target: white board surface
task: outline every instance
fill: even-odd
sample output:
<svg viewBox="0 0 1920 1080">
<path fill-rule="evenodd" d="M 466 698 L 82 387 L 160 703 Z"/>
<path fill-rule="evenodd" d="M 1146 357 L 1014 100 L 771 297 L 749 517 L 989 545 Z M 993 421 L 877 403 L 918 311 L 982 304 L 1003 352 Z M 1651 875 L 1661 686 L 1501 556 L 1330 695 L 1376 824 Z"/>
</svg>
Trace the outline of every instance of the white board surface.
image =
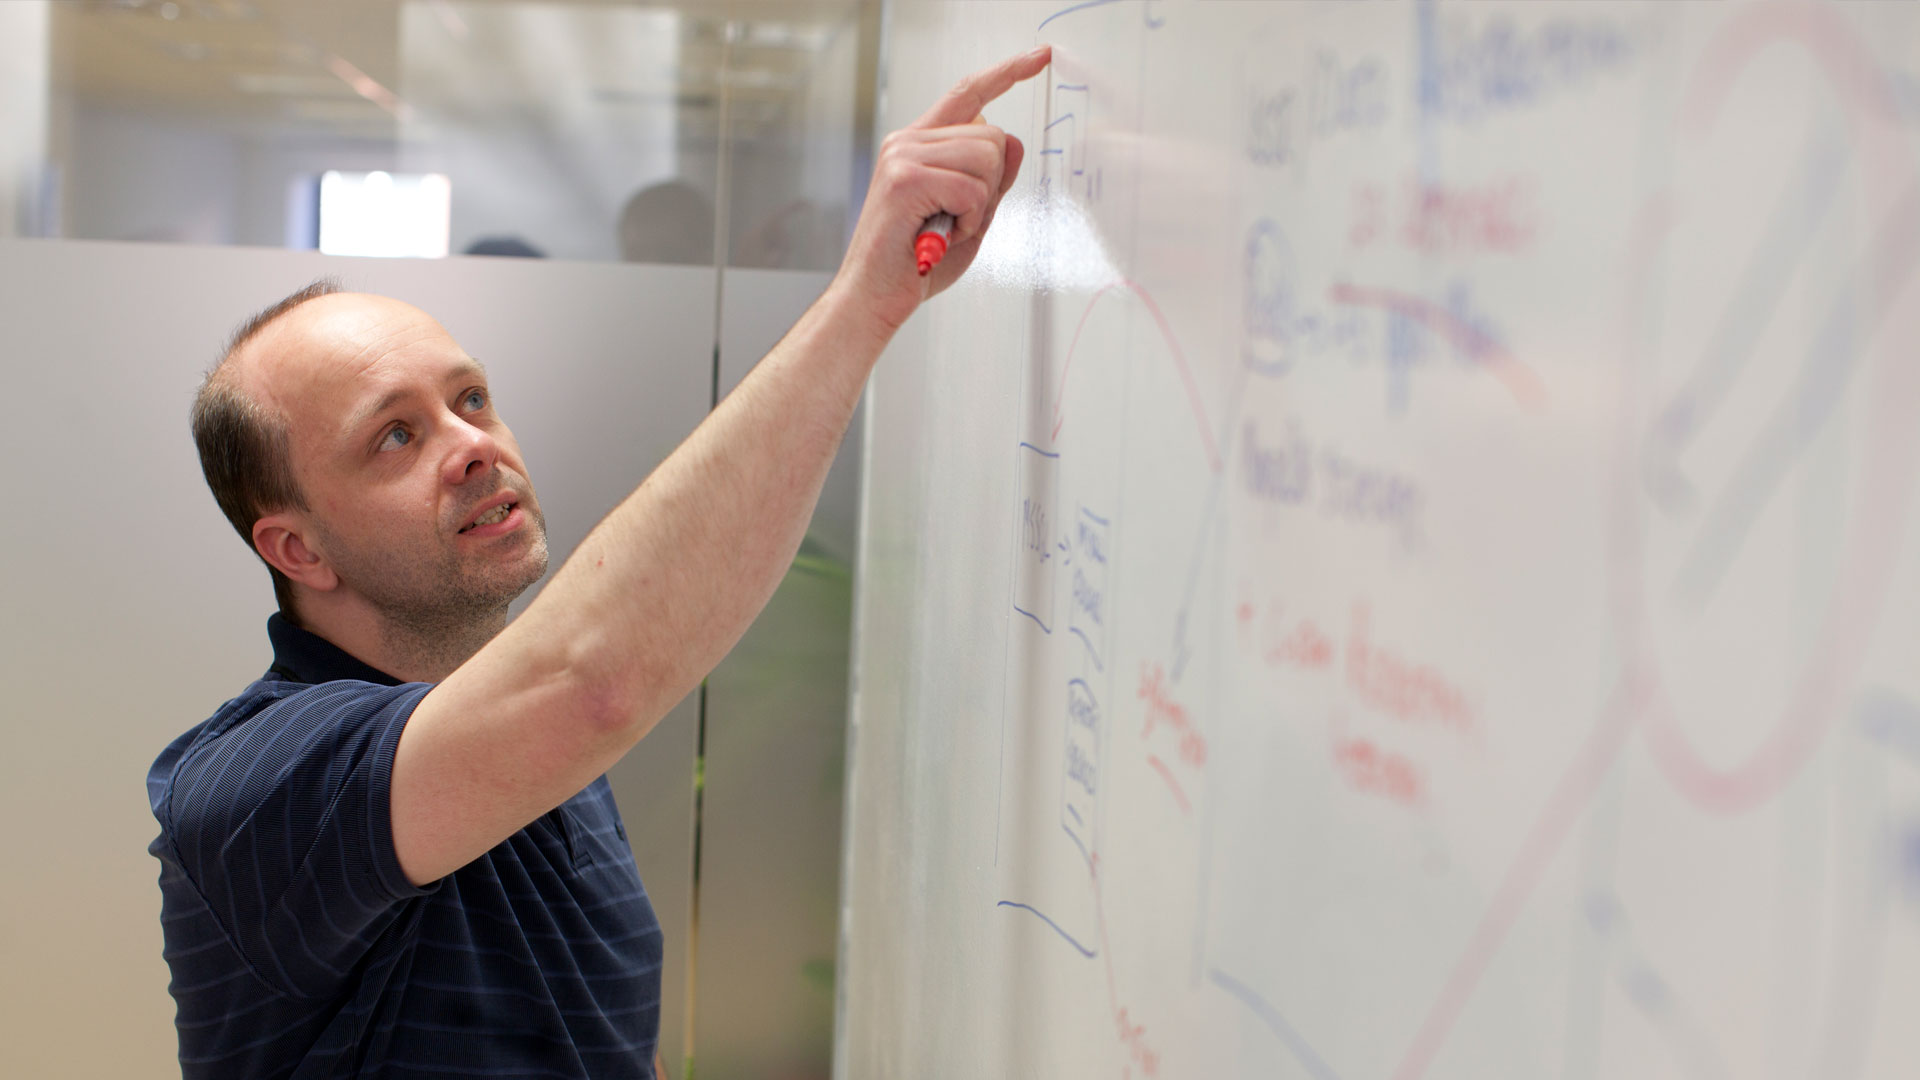
<svg viewBox="0 0 1920 1080">
<path fill-rule="evenodd" d="M 1920 1051 L 1920 484 L 1920 6 L 1903 4 L 1347 3 L 1136 0 L 1071 4 L 902 1 L 889 6 L 884 122 L 904 125 L 962 74 L 1046 41 L 1055 66 L 986 112 L 1026 144 L 1027 166 L 974 273 L 908 324 L 871 386 L 858 592 L 836 1070 L 846 1077 L 1781 1078 L 1911 1077 Z"/>
</svg>

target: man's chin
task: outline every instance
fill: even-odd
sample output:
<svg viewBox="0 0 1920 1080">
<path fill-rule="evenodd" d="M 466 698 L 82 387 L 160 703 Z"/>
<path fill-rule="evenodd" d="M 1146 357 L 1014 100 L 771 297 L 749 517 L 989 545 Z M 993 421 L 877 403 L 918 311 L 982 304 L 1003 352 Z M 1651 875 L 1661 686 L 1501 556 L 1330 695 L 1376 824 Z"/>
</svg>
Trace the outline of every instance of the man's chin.
<svg viewBox="0 0 1920 1080">
<path fill-rule="evenodd" d="M 510 567 L 500 567 L 502 572 L 497 579 L 504 594 L 504 602 L 511 602 L 537 583 L 544 577 L 549 561 L 547 546 L 543 535 Z"/>
<path fill-rule="evenodd" d="M 549 549 L 542 521 L 535 517 L 524 530 L 481 547 L 450 551 L 451 559 L 446 569 L 454 578 L 448 581 L 447 594 L 467 597 L 475 606 L 495 610 L 512 602 L 541 580 L 549 566 Z"/>
</svg>

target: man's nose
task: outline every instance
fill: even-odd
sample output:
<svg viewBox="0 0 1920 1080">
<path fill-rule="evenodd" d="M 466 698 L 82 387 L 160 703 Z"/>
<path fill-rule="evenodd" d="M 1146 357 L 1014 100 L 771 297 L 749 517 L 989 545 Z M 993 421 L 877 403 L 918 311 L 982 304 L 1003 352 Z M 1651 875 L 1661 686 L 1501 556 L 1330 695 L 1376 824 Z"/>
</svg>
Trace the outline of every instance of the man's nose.
<svg viewBox="0 0 1920 1080">
<path fill-rule="evenodd" d="M 499 456 L 500 446 L 491 434 L 469 423 L 463 418 L 454 418 L 449 422 L 453 433 L 453 444 L 445 460 L 443 480 L 450 485 L 457 485 L 478 477 L 484 477 L 492 472 Z"/>
</svg>

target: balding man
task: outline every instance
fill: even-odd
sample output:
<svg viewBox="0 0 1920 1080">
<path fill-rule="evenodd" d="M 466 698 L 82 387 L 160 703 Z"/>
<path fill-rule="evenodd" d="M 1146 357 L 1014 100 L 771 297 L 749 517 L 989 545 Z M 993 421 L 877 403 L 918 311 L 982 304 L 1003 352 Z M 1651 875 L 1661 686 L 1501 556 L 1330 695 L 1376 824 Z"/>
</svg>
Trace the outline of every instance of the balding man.
<svg viewBox="0 0 1920 1080">
<path fill-rule="evenodd" d="M 1019 141 L 978 120 L 983 105 L 1048 63 L 1044 48 L 967 79 L 912 127 L 887 138 L 845 263 L 823 296 L 713 414 L 587 537 L 526 611 L 509 625 L 507 604 L 545 572 L 547 539 L 528 469 L 490 394 L 485 373 L 429 315 L 399 301 L 311 285 L 248 321 L 205 382 L 192 416 L 204 470 L 221 508 L 271 571 L 281 611 L 268 622 L 275 660 L 267 674 L 164 750 L 148 776 L 178 1029 L 185 1077 L 649 1077 L 654 1072 L 662 940 L 603 774 L 724 656 L 768 600 L 797 549 L 829 465 L 879 351 L 919 303 L 963 272 L 1023 158 Z M 956 244 L 929 282 L 916 273 L 912 238 L 926 216 L 954 212 Z"/>
</svg>

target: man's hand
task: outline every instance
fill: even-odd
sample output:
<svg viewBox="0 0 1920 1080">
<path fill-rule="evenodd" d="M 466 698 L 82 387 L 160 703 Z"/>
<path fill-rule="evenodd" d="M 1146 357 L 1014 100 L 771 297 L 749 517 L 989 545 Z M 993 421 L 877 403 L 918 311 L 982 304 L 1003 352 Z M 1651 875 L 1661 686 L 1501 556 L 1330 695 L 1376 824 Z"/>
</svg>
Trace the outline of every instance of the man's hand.
<svg viewBox="0 0 1920 1080">
<path fill-rule="evenodd" d="M 1042 47 L 965 78 L 915 122 L 884 139 L 865 203 L 839 277 L 844 288 L 872 308 L 889 333 L 899 327 L 923 300 L 956 281 L 971 263 L 1000 202 L 1017 177 L 1025 153 L 1021 140 L 982 120 L 983 109 L 1017 83 L 1040 73 L 1051 61 L 1051 45 Z M 945 257 L 926 278 L 919 275 L 913 251 L 914 239 L 927 217 L 943 211 L 957 218 Z"/>
</svg>

